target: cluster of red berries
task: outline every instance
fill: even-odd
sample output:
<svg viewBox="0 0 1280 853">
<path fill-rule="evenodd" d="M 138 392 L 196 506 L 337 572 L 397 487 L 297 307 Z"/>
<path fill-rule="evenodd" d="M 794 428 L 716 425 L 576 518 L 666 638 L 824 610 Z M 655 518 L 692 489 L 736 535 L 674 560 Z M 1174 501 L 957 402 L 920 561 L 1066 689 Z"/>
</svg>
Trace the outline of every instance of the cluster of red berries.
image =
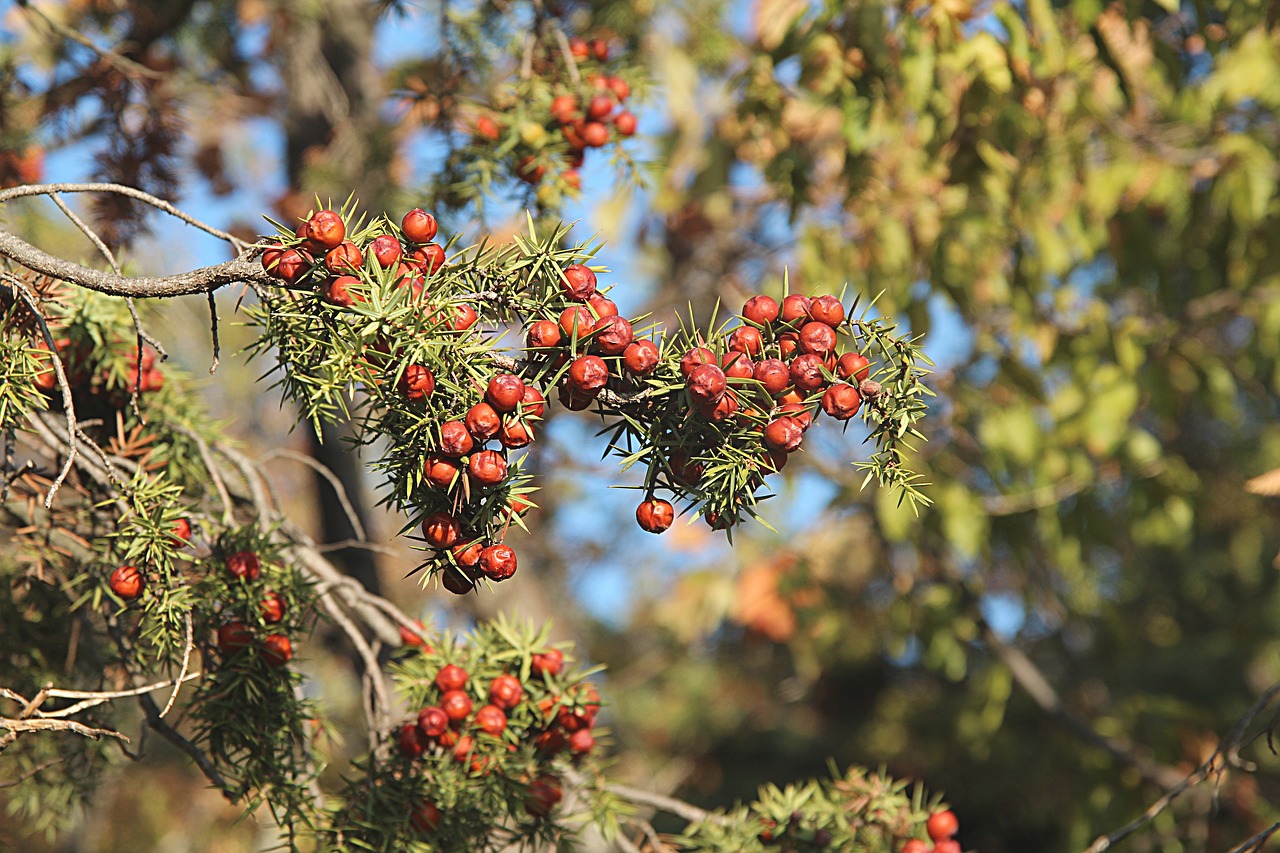
<svg viewBox="0 0 1280 853">
<path fill-rule="evenodd" d="M 909 839 L 901 849 L 901 853 L 961 853 L 963 847 L 953 838 L 958 830 L 958 819 L 952 811 L 945 810 L 933 814 L 926 820 L 926 831 L 933 844 L 932 846 L 920 839 Z"/>
<path fill-rule="evenodd" d="M 505 672 L 482 684 L 457 664 L 446 664 L 436 672 L 426 692 L 427 703 L 413 720 L 404 723 L 397 731 L 398 752 L 411 762 L 431 761 L 441 765 L 454 764 L 472 778 L 487 776 L 499 768 L 505 758 L 523 749 L 537 759 L 533 772 L 522 760 L 522 780 L 527 784 L 523 801 L 524 811 L 533 818 L 546 818 L 562 797 L 560 777 L 551 770 L 551 761 L 566 753 L 577 759 L 590 753 L 596 744 L 592 731 L 599 708 L 599 696 L 592 684 L 580 683 L 563 689 L 557 685 L 564 666 L 564 654 L 555 648 L 532 654 L 529 683 Z M 415 808 L 410 822 L 422 832 L 434 830 L 439 822 L 439 812 L 434 802 L 424 801 Z"/>
<path fill-rule="evenodd" d="M 636 116 L 625 107 L 631 92 L 631 86 L 622 78 L 608 73 L 610 50 L 607 40 L 597 38 L 589 41 L 576 37 L 569 40 L 570 55 L 576 68 L 589 73 L 579 75 L 570 73 L 568 62 L 551 50 L 537 65 L 548 88 L 549 101 L 539 101 L 537 106 L 547 111 L 537 121 L 527 120 L 518 127 L 519 143 L 513 152 L 516 177 L 532 185 L 539 185 L 549 172 L 558 175 L 565 185 L 574 190 L 581 189 L 581 170 L 587 150 L 601 148 L 634 135 L 638 124 Z M 474 133 L 481 140 L 495 143 L 503 137 L 504 127 L 498 116 L 485 114 L 476 119 Z"/>
<path fill-rule="evenodd" d="M 258 642 L 254 627 L 242 620 L 236 619 L 222 624 L 216 631 L 216 644 L 224 656 L 228 658 L 256 645 L 260 646 L 263 658 L 270 666 L 279 667 L 289 662 L 293 655 L 292 642 L 286 634 L 268 631 Z M 284 622 L 287 610 L 286 600 L 278 592 L 260 588 L 261 562 L 257 554 L 249 550 L 240 550 L 226 555 L 222 565 L 226 574 L 248 585 L 251 597 L 255 599 L 261 623 L 269 627 Z"/>
<path fill-rule="evenodd" d="M 109 585 L 115 595 L 125 601 L 133 601 L 139 598 L 142 594 L 146 584 L 146 576 L 143 571 L 133 565 L 122 565 L 115 569 L 109 577 Z M 190 542 L 192 533 L 190 522 L 185 518 L 180 518 L 174 525 L 171 531 L 172 536 L 183 543 Z"/>
<path fill-rule="evenodd" d="M 756 466 L 760 483 L 765 475 L 783 469 L 790 454 L 798 450 L 818 411 L 842 422 L 855 417 L 864 399 L 882 393 L 879 384 L 869 379 L 870 361 L 864 354 L 841 350 L 841 333 L 853 334 L 843 303 L 833 295 L 810 297 L 791 293 L 780 302 L 765 294 L 750 298 L 743 307 L 740 326 L 727 336 L 724 352 L 718 353 L 706 345 L 691 346 L 678 362 L 690 410 L 710 424 L 734 424 L 757 435 Z M 676 512 L 669 501 L 650 496 L 636 508 L 637 523 L 648 532 L 661 533 L 672 524 Z M 673 480 L 680 485 L 697 485 L 705 467 L 684 450 L 670 453 L 665 463 Z M 710 510 L 704 517 L 714 529 L 724 528 L 738 520 Z"/>
<path fill-rule="evenodd" d="M 92 347 L 69 337 L 55 339 L 58 357 L 61 361 L 78 410 L 83 410 L 97 399 L 116 409 L 126 406 L 130 394 L 136 389 L 141 393 L 158 391 L 164 386 L 164 376 L 157 364 L 157 352 L 149 345 L 144 346 L 140 355 L 137 349 L 131 346 L 126 354 L 123 374 L 117 375 L 108 364 L 103 364 L 95 370 L 93 363 L 95 357 Z M 56 371 L 52 364 L 53 354 L 42 339 L 35 341 L 32 346 L 37 358 L 44 366 L 33 378 L 34 385 L 43 393 L 51 395 L 59 389 Z"/>
<path fill-rule="evenodd" d="M 490 495 L 508 489 L 514 473 L 508 463 L 507 452 L 530 445 L 534 439 L 534 424 L 544 416 L 546 400 L 541 391 L 513 373 L 497 373 L 489 381 L 480 400 L 469 407 L 460 419 L 451 419 L 440 424 L 438 445 L 424 459 L 422 475 L 426 489 L 425 502 L 430 509 L 422 523 L 423 539 L 451 563 L 442 574 L 442 584 L 450 591 L 460 595 L 471 591 L 481 577 L 497 582 L 510 578 L 518 568 L 515 550 L 500 541 L 488 541 L 469 528 L 465 519 L 481 513 Z M 517 495 L 511 495 L 502 512 L 509 520 L 529 510 L 530 504 Z M 490 441 L 497 441 L 498 449 L 488 448 Z"/>
<path fill-rule="evenodd" d="M 294 240 L 273 242 L 264 249 L 261 259 L 264 269 L 291 287 L 314 286 L 325 303 L 346 308 L 363 301 L 361 271 L 370 269 L 369 260 L 375 261 L 378 271 L 395 270 L 397 286 L 409 288 L 416 297 L 426 293 L 426 280 L 445 265 L 445 249 L 434 240 L 439 228 L 434 216 L 416 208 L 404 216 L 398 233 L 367 234 L 359 243 L 348 238 L 346 223 L 338 212 L 325 209 L 314 214 L 297 227 Z M 462 305 L 447 322 L 451 328 L 466 329 L 478 318 L 473 309 Z"/>
</svg>

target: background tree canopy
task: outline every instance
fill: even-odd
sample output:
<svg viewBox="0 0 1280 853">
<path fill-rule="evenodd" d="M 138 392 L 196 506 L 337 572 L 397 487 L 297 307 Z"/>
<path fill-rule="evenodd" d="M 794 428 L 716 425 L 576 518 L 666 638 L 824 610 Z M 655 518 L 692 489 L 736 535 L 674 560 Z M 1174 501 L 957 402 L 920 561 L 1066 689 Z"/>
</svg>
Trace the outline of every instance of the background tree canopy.
<svg viewBox="0 0 1280 853">
<path fill-rule="evenodd" d="M 593 422 L 557 412 L 534 464 L 546 487 L 519 540 L 524 574 L 491 594 L 455 600 L 402 577 L 415 563 L 337 432 L 318 448 L 253 380 L 259 368 L 226 354 L 252 342 L 246 328 L 223 328 L 223 365 L 201 385 L 210 408 L 238 438 L 315 453 L 344 480 L 379 550 L 335 549 L 347 572 L 414 615 L 457 626 L 504 611 L 554 622 L 585 660 L 609 666 L 601 684 L 618 764 L 611 773 L 712 808 L 753 797 L 759 785 L 824 775 L 829 758 L 927 782 L 960 816 L 965 850 L 1080 851 L 1175 789 L 1179 795 L 1126 842 L 1131 850 L 1231 850 L 1280 822 L 1280 767 L 1266 738 L 1280 666 L 1276 486 L 1261 475 L 1280 467 L 1280 123 L 1280 25 L 1275 4 L 1251 1 L 802 3 L 795 0 L 649 2 L 92 2 L 43 0 L 8 8 L 1 47 L 0 176 L 7 183 L 108 179 L 155 193 L 252 242 L 264 210 L 291 227 L 320 201 L 354 199 L 362 211 L 433 209 L 446 233 L 506 242 L 534 216 L 575 222 L 573 240 L 601 238 L 621 307 L 674 325 L 758 294 L 837 289 L 918 336 L 936 364 L 924 440 L 908 458 L 932 504 L 914 507 L 893 489 L 862 488 L 860 433 L 814 435 L 762 512 L 779 533 L 753 523 L 735 529 L 733 548 L 697 521 L 654 539 L 631 525 L 637 491 L 606 491 L 616 467 L 588 450 Z M 252 849 L 260 842 L 175 754 L 170 761 L 117 767 L 55 850 L 159 849 L 171 833 L 223 833 L 226 849 Z M 608 40 L 613 72 L 628 82 L 639 134 L 590 154 L 578 171 L 549 103 L 566 85 L 539 51 L 565 35 Z M 87 213 L 135 271 L 170 273 L 226 259 L 225 249 L 144 217 L 135 205 L 108 196 Z M 310 469 L 278 459 L 292 515 L 331 543 L 353 538 L 347 515 Z M 200 374 L 209 361 L 203 298 L 160 305 L 152 323 L 178 362 Z M 7 204 L 4 224 L 73 261 L 94 250 L 41 207 Z M 334 695 L 337 726 L 359 718 L 358 690 L 341 656 L 313 643 L 307 670 Z M 47 843 L 14 816 L 3 835 L 25 850 Z M 230 317 L 236 293 L 218 297 Z"/>
</svg>

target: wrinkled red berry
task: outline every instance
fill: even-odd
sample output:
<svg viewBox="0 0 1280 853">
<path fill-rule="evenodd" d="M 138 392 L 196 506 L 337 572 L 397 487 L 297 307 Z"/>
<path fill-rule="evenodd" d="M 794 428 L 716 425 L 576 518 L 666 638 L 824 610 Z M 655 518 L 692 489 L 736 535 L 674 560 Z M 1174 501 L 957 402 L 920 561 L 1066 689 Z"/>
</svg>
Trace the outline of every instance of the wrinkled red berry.
<svg viewBox="0 0 1280 853">
<path fill-rule="evenodd" d="M 784 298 L 781 307 L 779 316 L 783 322 L 794 324 L 798 321 L 802 321 L 808 318 L 808 312 L 811 301 L 808 297 L 798 294 L 791 294 Z"/>
<path fill-rule="evenodd" d="M 443 267 L 446 261 L 445 249 L 436 243 L 429 243 L 413 251 L 411 257 L 412 261 L 426 274 L 433 274 Z"/>
<path fill-rule="evenodd" d="M 510 420 L 503 423 L 498 433 L 498 439 L 504 448 L 513 449 L 524 447 L 531 443 L 534 437 L 530 426 L 520 421 Z"/>
<path fill-rule="evenodd" d="M 801 444 L 804 431 L 799 422 L 793 418 L 784 416 L 771 421 L 764 429 L 764 440 L 769 447 L 789 453 L 795 451 Z"/>
<path fill-rule="evenodd" d="M 540 418 L 544 416 L 546 400 L 544 396 L 538 389 L 531 385 L 526 385 L 521 399 L 521 412 L 525 417 Z"/>
<path fill-rule="evenodd" d="M 464 423 L 468 431 L 475 440 L 482 443 L 497 434 L 502 425 L 502 418 L 489 403 L 481 402 L 471 407 L 464 417 Z"/>
<path fill-rule="evenodd" d="M 350 275 L 343 275 L 327 279 L 323 284 L 320 291 L 321 299 L 327 303 L 340 307 L 349 307 L 358 302 L 363 302 L 364 298 L 360 293 L 350 290 L 352 286 L 361 284 L 360 279 Z"/>
<path fill-rule="evenodd" d="M 823 323 L 834 328 L 842 323 L 845 318 L 845 309 L 840 300 L 831 295 L 822 295 L 812 300 L 808 309 L 808 313 L 812 320 Z"/>
<path fill-rule="evenodd" d="M 495 581 L 500 581 L 509 578 L 517 571 L 517 558 L 513 549 L 503 544 L 496 544 L 486 547 L 481 551 L 479 565 L 480 571 L 487 577 Z"/>
<path fill-rule="evenodd" d="M 579 305 L 565 309 L 560 316 L 559 325 L 562 335 L 563 342 L 567 343 L 576 336 L 580 339 L 585 337 L 590 331 L 595 322 L 595 318 L 588 307 Z"/>
<path fill-rule="evenodd" d="M 563 270 L 561 285 L 567 297 L 576 301 L 585 301 L 596 291 L 597 281 L 595 273 L 583 264 L 573 264 Z"/>
<path fill-rule="evenodd" d="M 577 357 L 571 364 L 568 371 L 568 379 L 576 391 L 583 393 L 594 393 L 602 389 L 607 383 L 609 376 L 608 367 L 601 357 L 591 355 Z"/>
<path fill-rule="evenodd" d="M 618 316 L 619 312 L 615 302 L 602 294 L 598 292 L 591 295 L 587 301 L 587 305 L 596 318 L 602 318 L 610 316 Z"/>
<path fill-rule="evenodd" d="M 570 411 L 582 411 L 589 408 L 599 394 L 599 390 L 588 392 L 580 391 L 567 381 L 559 386 L 557 396 L 560 404 Z"/>
<path fill-rule="evenodd" d="M 622 356 L 624 365 L 628 371 L 637 376 L 647 376 L 655 370 L 660 360 L 660 355 L 658 347 L 653 341 L 646 339 L 640 339 L 634 341 L 626 347 Z"/>
<path fill-rule="evenodd" d="M 438 230 L 438 225 L 435 217 L 419 208 L 415 208 L 404 215 L 401 225 L 402 231 L 408 242 L 421 244 L 429 242 L 435 238 Z"/>
<path fill-rule="evenodd" d="M 522 400 L 525 384 L 521 378 L 512 374 L 498 374 L 489 381 L 485 394 L 486 401 L 498 412 L 507 413 L 514 411 Z"/>
<path fill-rule="evenodd" d="M 478 565 L 484 543 L 479 540 L 472 540 L 455 545 L 452 550 L 453 557 L 460 567 L 472 568 Z"/>
<path fill-rule="evenodd" d="M 368 249 L 383 269 L 388 269 L 396 266 L 403 256 L 403 250 L 399 240 L 390 235 L 380 235 L 369 244 Z"/>
<path fill-rule="evenodd" d="M 742 326 L 730 334 L 728 341 L 728 350 L 749 354 L 757 357 L 763 349 L 763 338 L 759 330 L 751 326 Z"/>
<path fill-rule="evenodd" d="M 668 501 L 661 499 L 648 499 L 639 504 L 636 511 L 636 518 L 639 525 L 643 530 L 652 533 L 661 533 L 670 528 L 675 519 L 674 506 Z"/>
<path fill-rule="evenodd" d="M 436 488 L 447 488 L 454 482 L 459 470 L 456 461 L 439 454 L 430 454 L 425 458 L 423 472 L 425 481 Z"/>
<path fill-rule="evenodd" d="M 711 350 L 703 347 L 698 347 L 689 350 L 682 358 L 679 365 L 680 372 L 683 378 L 687 379 L 697 367 L 706 364 L 717 364 L 717 358 Z"/>
<path fill-rule="evenodd" d="M 506 478 L 508 471 L 508 462 L 499 452 L 492 450 L 483 450 L 471 456 L 468 463 L 469 475 L 473 481 L 486 486 L 491 486 L 500 483 Z"/>
<path fill-rule="evenodd" d="M 736 416 L 740 407 L 735 395 L 731 392 L 725 394 L 718 400 L 713 402 L 707 401 L 701 401 L 696 404 L 697 411 L 706 419 L 717 423 L 725 421 Z"/>
<path fill-rule="evenodd" d="M 758 295 L 748 300 L 743 307 L 742 316 L 749 321 L 759 326 L 767 326 L 778 319 L 780 315 L 780 308 L 778 302 L 771 297 L 764 295 Z"/>
<path fill-rule="evenodd" d="M 691 371 L 686 382 L 686 387 L 696 403 L 707 403 L 713 405 L 723 397 L 727 388 L 727 383 L 724 371 L 715 364 L 701 364 Z"/>
<path fill-rule="evenodd" d="M 796 389 L 806 392 L 814 391 L 824 387 L 828 383 L 823 371 L 823 361 L 820 356 L 813 354 L 805 354 L 797 357 L 792 363 L 790 369 L 790 378 Z"/>
<path fill-rule="evenodd" d="M 342 243 L 346 234 L 345 225 L 337 212 L 330 210 L 321 210 L 313 215 L 306 224 L 305 235 L 306 239 L 316 246 L 325 250 L 334 249 Z"/>
<path fill-rule="evenodd" d="M 557 347 L 561 342 L 561 329 L 554 321 L 542 319 L 534 322 L 530 327 L 526 336 L 526 346 L 533 349 L 543 349 Z"/>
<path fill-rule="evenodd" d="M 821 400 L 821 406 L 824 412 L 838 420 L 847 420 L 853 417 L 859 409 L 861 402 L 861 396 L 856 388 L 843 382 L 829 387 L 824 394 Z"/>
<path fill-rule="evenodd" d="M 802 352 L 825 356 L 836 347 L 836 334 L 833 328 L 821 322 L 811 321 L 803 326 L 799 333 L 799 346 Z"/>
<path fill-rule="evenodd" d="M 470 453 L 474 446 L 473 438 L 462 421 L 447 421 L 441 425 L 441 432 L 440 449 L 443 454 L 453 457 L 459 457 Z"/>
<path fill-rule="evenodd" d="M 754 377 L 754 364 L 744 352 L 732 351 L 723 354 L 721 361 L 721 366 L 727 378 L 748 379 Z"/>
<path fill-rule="evenodd" d="M 334 275 L 356 271 L 362 268 L 364 260 L 362 252 L 353 242 L 344 241 L 325 255 L 324 263 L 327 270 Z"/>
<path fill-rule="evenodd" d="M 622 354 L 625 350 L 634 340 L 634 333 L 631 323 L 627 320 L 617 315 L 601 317 L 592 327 L 592 344 L 594 348 L 605 355 L 613 356 Z"/>
</svg>

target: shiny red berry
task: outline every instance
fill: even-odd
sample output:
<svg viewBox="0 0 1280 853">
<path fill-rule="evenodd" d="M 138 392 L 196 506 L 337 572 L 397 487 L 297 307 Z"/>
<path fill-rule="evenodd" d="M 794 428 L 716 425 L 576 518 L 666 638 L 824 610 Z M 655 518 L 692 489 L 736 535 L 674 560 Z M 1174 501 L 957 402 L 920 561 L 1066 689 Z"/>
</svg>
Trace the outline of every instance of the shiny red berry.
<svg viewBox="0 0 1280 853">
<path fill-rule="evenodd" d="M 758 326 L 765 327 L 778 319 L 780 315 L 780 307 L 777 301 L 767 295 L 758 295 L 748 300 L 744 305 L 742 314 L 744 318 Z"/>
<path fill-rule="evenodd" d="M 570 365 L 568 372 L 568 380 L 576 391 L 584 393 L 591 393 L 598 392 L 607 384 L 609 373 L 607 365 L 600 357 L 592 355 L 586 355 L 577 358 Z"/>
<path fill-rule="evenodd" d="M 440 707 L 452 723 L 464 722 L 471 713 L 473 706 L 472 699 L 463 691 L 459 689 L 447 691 L 441 696 Z"/>
<path fill-rule="evenodd" d="M 286 601 L 277 593 L 272 591 L 266 593 L 259 604 L 259 611 L 264 622 L 274 624 L 282 621 L 287 610 Z"/>
<path fill-rule="evenodd" d="M 116 595 L 125 600 L 133 600 L 139 597 L 145 584 L 145 576 L 133 565 L 124 565 L 114 570 L 109 579 L 109 584 L 112 590 Z"/>
<path fill-rule="evenodd" d="M 533 654 L 531 660 L 531 672 L 536 676 L 543 677 L 559 675 L 563 668 L 564 660 L 563 652 L 558 649 L 550 649 L 546 651 Z"/>
<path fill-rule="evenodd" d="M 859 409 L 861 404 L 861 396 L 858 390 L 849 384 L 839 383 L 828 387 L 821 400 L 821 407 L 828 415 L 838 420 L 847 420 L 853 417 Z"/>
<path fill-rule="evenodd" d="M 447 512 L 437 511 L 427 515 L 423 522 L 422 529 L 424 538 L 432 547 L 441 549 L 451 547 L 461 538 L 462 528 L 461 522 L 454 516 Z"/>
<path fill-rule="evenodd" d="M 501 709 L 510 710 L 516 707 L 523 698 L 524 692 L 521 682 L 516 677 L 506 674 L 495 677 L 492 681 L 488 692 L 488 696 L 491 703 Z"/>
<path fill-rule="evenodd" d="M 281 667 L 291 660 L 293 653 L 290 639 L 285 635 L 276 633 L 267 635 L 263 640 L 263 657 L 270 666 Z"/>
<path fill-rule="evenodd" d="M 846 316 L 844 307 L 840 300 L 831 295 L 823 295 L 813 299 L 809 306 L 808 312 L 812 320 L 823 323 L 834 328 L 842 323 Z"/>
<path fill-rule="evenodd" d="M 429 242 L 434 239 L 438 231 L 438 225 L 435 217 L 419 208 L 415 208 L 404 215 L 401 225 L 402 231 L 408 242 L 421 244 Z"/>
<path fill-rule="evenodd" d="M 951 810 L 946 810 L 932 814 L 926 821 L 926 832 L 935 843 L 953 837 L 958 830 L 958 818 Z"/>
<path fill-rule="evenodd" d="M 422 400 L 430 396 L 435 388 L 435 378 L 430 369 L 423 365 L 415 364 L 409 364 L 404 369 L 397 384 L 397 388 L 400 394 L 410 400 Z"/>
<path fill-rule="evenodd" d="M 642 529 L 651 533 L 661 533 L 670 528 L 675 519 L 674 506 L 666 500 L 650 498 L 639 504 L 636 511 L 637 522 Z"/>
<path fill-rule="evenodd" d="M 783 322 L 793 324 L 808 319 L 808 312 L 811 301 L 808 297 L 798 294 L 791 294 L 784 298 L 782 302 L 779 316 Z"/>
<path fill-rule="evenodd" d="M 477 728 L 493 736 L 500 736 L 507 726 L 507 717 L 503 710 L 495 705 L 491 704 L 481 707 L 476 713 L 474 721 Z"/>
<path fill-rule="evenodd" d="M 399 728 L 398 735 L 398 747 L 401 754 L 408 758 L 413 759 L 419 758 L 427 748 L 428 744 L 420 729 L 416 723 L 406 723 Z"/>
<path fill-rule="evenodd" d="M 418 713 L 418 726 L 425 737 L 436 739 L 447 730 L 449 725 L 449 717 L 442 708 L 435 706 L 426 706 Z"/>
<path fill-rule="evenodd" d="M 237 621 L 233 621 L 224 624 L 218 628 L 216 640 L 218 648 L 229 655 L 251 646 L 253 640 L 253 633 L 245 623 Z"/>
<path fill-rule="evenodd" d="M 550 320 L 542 319 L 531 324 L 526 335 L 526 344 L 529 349 L 545 349 L 557 347 L 561 342 L 561 330 L 557 323 Z"/>
</svg>

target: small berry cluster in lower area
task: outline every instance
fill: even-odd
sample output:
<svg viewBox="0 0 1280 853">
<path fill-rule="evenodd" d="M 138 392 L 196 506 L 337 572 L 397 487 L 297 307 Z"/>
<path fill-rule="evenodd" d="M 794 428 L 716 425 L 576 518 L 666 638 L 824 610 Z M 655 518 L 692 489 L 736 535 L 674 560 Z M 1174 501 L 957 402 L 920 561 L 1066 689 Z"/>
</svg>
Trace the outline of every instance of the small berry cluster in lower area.
<svg viewBox="0 0 1280 853">
<path fill-rule="evenodd" d="M 417 713 L 396 725 L 388 744 L 365 759 L 376 796 L 367 789 L 348 791 L 346 806 L 353 820 L 371 829 L 359 842 L 374 845 L 392 843 L 392 839 L 429 841 L 440 849 L 487 849 L 488 841 L 501 837 L 510 841 L 559 840 L 565 831 L 554 820 L 564 789 L 566 771 L 593 777 L 600 696 L 583 671 L 570 667 L 564 651 L 547 643 L 546 632 L 501 621 L 483 624 L 465 639 L 444 635 L 409 645 L 413 651 L 396 666 L 400 693 Z"/>
</svg>

